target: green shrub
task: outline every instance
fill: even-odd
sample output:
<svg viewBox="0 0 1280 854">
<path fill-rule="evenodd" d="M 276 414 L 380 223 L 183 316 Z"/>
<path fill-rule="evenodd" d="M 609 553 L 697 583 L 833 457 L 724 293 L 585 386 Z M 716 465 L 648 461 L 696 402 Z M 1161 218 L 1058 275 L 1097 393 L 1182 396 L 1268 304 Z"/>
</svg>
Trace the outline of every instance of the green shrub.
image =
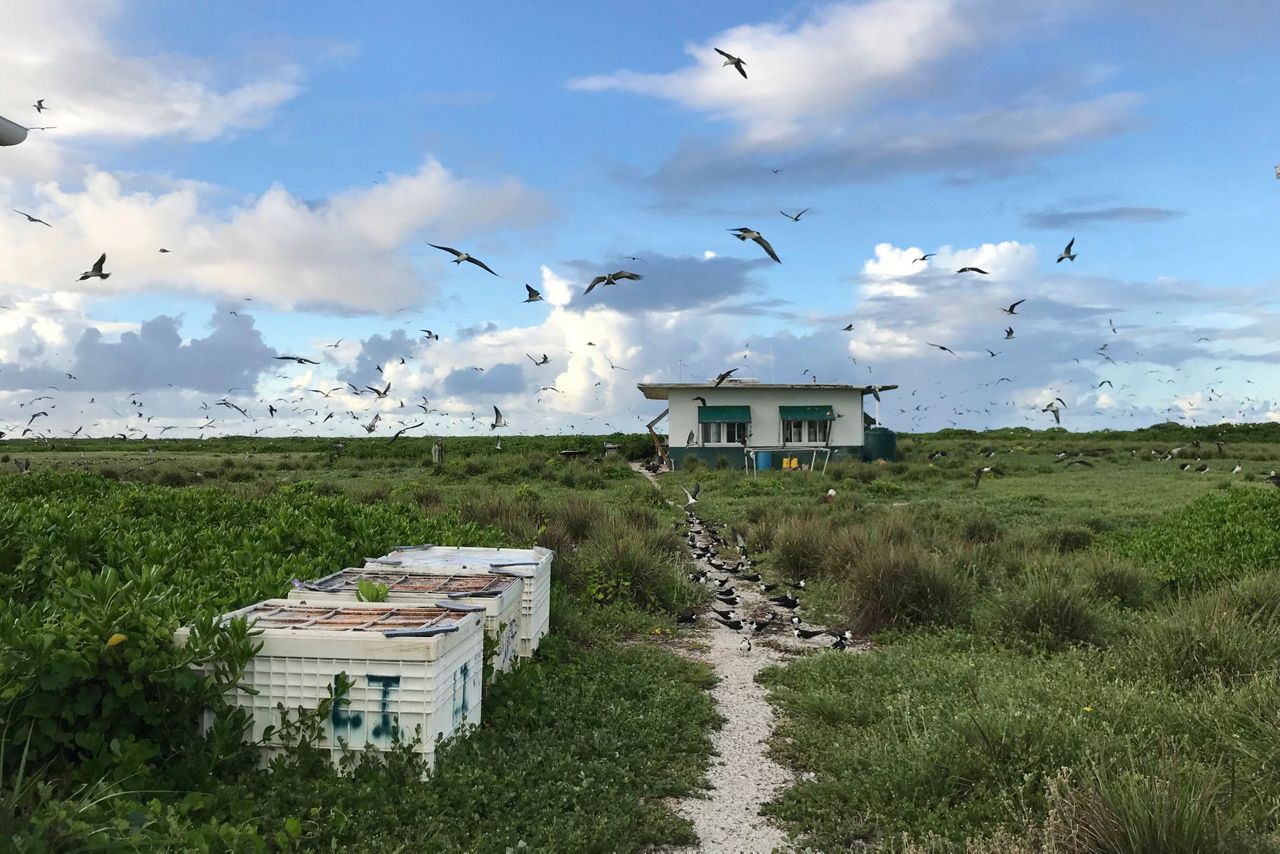
<svg viewBox="0 0 1280 854">
<path fill-rule="evenodd" d="M 1046 547 L 1063 554 L 1080 551 L 1087 549 L 1093 544 L 1095 534 L 1086 527 L 1069 525 L 1052 527 L 1045 532 L 1043 537 Z"/>
<path fill-rule="evenodd" d="M 1086 560 L 1083 566 L 1083 577 L 1091 589 L 1094 597 L 1103 601 L 1110 601 L 1123 608 L 1136 609 L 1147 607 L 1154 595 L 1155 586 L 1150 575 L 1125 560 L 1105 555 L 1092 560 Z"/>
<path fill-rule="evenodd" d="M 810 578 L 824 569 L 832 538 L 831 524 L 823 520 L 793 518 L 780 523 L 773 533 L 769 554 L 772 565 L 787 579 L 805 579 Z"/>
<path fill-rule="evenodd" d="M 1105 644 L 1107 627 L 1084 585 L 1059 571 L 1040 569 L 1029 573 L 1017 584 L 994 592 L 986 606 L 986 625 L 995 634 L 1047 650 L 1058 650 L 1072 644 L 1099 645 Z"/>
<path fill-rule="evenodd" d="M 1256 613 L 1243 612 L 1228 594 L 1204 593 L 1173 603 L 1137 628 L 1127 651 L 1135 667 L 1155 671 L 1172 682 L 1183 685 L 1238 683 L 1264 672 L 1274 672 L 1280 653 L 1280 624 Z"/>
<path fill-rule="evenodd" d="M 844 594 L 841 610 L 853 630 L 859 633 L 868 633 L 892 627 L 960 624 L 968 621 L 974 598 L 972 581 L 944 567 L 936 556 L 914 546 L 902 546 L 872 541 L 875 545 L 843 564 L 832 568 L 835 577 L 842 582 Z"/>
</svg>

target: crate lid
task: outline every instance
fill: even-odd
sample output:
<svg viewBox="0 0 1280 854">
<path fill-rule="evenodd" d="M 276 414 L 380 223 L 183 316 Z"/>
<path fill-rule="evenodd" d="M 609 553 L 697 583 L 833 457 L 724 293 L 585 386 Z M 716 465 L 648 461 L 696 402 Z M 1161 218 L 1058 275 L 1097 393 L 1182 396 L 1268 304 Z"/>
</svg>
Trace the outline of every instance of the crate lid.
<svg viewBox="0 0 1280 854">
<path fill-rule="evenodd" d="M 461 622 L 475 608 L 444 603 L 430 606 L 412 606 L 378 603 L 325 604 L 319 605 L 273 598 L 223 616 L 223 625 L 235 618 L 244 618 L 256 629 L 276 629 L 300 631 L 320 631 L 382 634 L 387 637 L 424 637 L 457 631 Z"/>
<path fill-rule="evenodd" d="M 390 593 L 405 594 L 439 595 L 454 597 L 493 597 L 500 596 L 519 582 L 516 578 L 498 574 L 482 575 L 461 575 L 446 573 L 408 572 L 394 568 L 378 566 L 367 566 L 363 568 L 347 568 L 319 579 L 302 583 L 299 589 L 327 593 L 355 593 L 361 580 L 385 585 Z"/>
</svg>

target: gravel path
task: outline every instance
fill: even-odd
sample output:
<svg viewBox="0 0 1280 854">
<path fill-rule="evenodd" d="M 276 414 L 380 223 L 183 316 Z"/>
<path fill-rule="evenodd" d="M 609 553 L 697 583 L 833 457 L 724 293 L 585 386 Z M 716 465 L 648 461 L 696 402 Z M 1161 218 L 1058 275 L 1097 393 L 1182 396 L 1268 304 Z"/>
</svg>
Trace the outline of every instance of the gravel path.
<svg viewBox="0 0 1280 854">
<path fill-rule="evenodd" d="M 766 755 L 766 742 L 772 731 L 774 716 L 764 688 L 756 683 L 755 676 L 763 667 L 790 659 L 791 653 L 818 648 L 783 633 L 754 635 L 752 650 L 744 651 L 740 646 L 743 635 L 716 624 L 708 615 L 699 616 L 701 649 L 685 651 L 689 657 L 711 664 L 719 680 L 712 694 L 725 723 L 712 737 L 716 755 L 708 774 L 713 787 L 707 796 L 684 799 L 675 810 L 692 822 L 701 841 L 700 846 L 679 850 L 715 854 L 760 854 L 789 850 L 786 835 L 759 813 L 759 808 L 792 782 L 792 775 Z M 737 613 L 743 617 L 768 615 L 770 605 L 752 584 L 739 583 Z M 709 540 L 700 522 L 689 526 L 700 544 Z M 637 470 L 657 487 L 657 478 L 636 466 Z M 698 561 L 700 568 L 721 574 L 703 561 Z"/>
</svg>

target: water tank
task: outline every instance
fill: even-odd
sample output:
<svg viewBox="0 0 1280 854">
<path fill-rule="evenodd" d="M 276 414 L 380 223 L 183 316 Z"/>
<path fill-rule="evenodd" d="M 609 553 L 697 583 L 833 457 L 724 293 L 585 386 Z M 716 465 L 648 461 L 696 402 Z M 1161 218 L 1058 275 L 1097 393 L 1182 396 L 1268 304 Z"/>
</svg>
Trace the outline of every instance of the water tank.
<svg viewBox="0 0 1280 854">
<path fill-rule="evenodd" d="M 757 451 L 755 456 L 756 460 L 756 470 L 767 470 L 773 468 L 773 456 L 771 451 Z"/>
<path fill-rule="evenodd" d="M 869 462 L 883 460 L 890 462 L 896 461 L 896 434 L 887 428 L 878 426 L 866 429 L 863 451 L 863 459 Z"/>
<path fill-rule="evenodd" d="M 0 117 L 0 146 L 10 146 L 19 144 L 25 140 L 28 132 L 26 128 L 3 117 Z"/>
</svg>

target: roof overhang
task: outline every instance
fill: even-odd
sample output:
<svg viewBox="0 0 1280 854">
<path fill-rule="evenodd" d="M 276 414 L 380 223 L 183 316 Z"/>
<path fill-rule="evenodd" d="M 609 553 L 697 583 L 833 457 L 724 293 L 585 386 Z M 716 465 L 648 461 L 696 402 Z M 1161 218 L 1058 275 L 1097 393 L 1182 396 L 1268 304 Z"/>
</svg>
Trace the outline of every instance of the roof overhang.
<svg viewBox="0 0 1280 854">
<path fill-rule="evenodd" d="M 713 389 L 732 390 L 786 390 L 793 389 L 843 391 L 855 391 L 865 394 L 871 394 L 874 387 L 881 392 L 897 389 L 898 385 L 860 386 L 841 384 L 797 383 L 791 384 L 737 383 L 728 381 L 718 386 L 711 382 L 701 383 L 677 383 L 657 384 L 643 383 L 636 385 L 648 400 L 669 400 L 672 392 L 699 392 Z"/>
</svg>

